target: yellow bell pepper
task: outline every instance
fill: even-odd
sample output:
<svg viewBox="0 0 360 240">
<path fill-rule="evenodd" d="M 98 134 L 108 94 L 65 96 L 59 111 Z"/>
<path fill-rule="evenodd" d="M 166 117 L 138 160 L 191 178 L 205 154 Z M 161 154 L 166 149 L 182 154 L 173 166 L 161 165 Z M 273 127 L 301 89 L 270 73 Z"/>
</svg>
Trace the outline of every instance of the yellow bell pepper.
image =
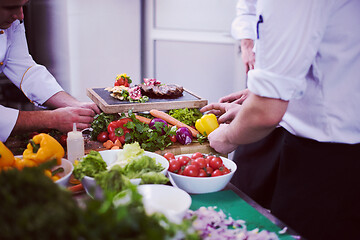
<svg viewBox="0 0 360 240">
<path fill-rule="evenodd" d="M 42 134 L 35 135 L 28 145 L 27 144 L 27 148 L 23 153 L 23 158 L 32 160 L 38 163 L 38 164 L 43 163 L 47 161 L 55 159 L 57 160 L 57 164 L 59 165 L 61 164 L 61 160 L 65 153 L 64 149 L 58 141 L 49 135 L 44 133 L 40 133 Z"/>
<path fill-rule="evenodd" d="M 205 136 L 209 135 L 209 134 L 217 128 L 219 127 L 219 125 L 216 116 L 213 114 L 208 114 L 204 115 L 199 119 L 195 122 L 195 126 L 198 131 Z"/>
<path fill-rule="evenodd" d="M 5 168 L 13 166 L 15 159 L 13 153 L 6 147 L 4 143 L 0 141 L 0 168 Z"/>
<path fill-rule="evenodd" d="M 16 157 L 15 159 L 14 166 L 16 169 L 21 170 L 25 167 L 33 167 L 38 165 L 37 162 L 34 161 L 29 159 L 22 158 L 18 158 Z"/>
</svg>

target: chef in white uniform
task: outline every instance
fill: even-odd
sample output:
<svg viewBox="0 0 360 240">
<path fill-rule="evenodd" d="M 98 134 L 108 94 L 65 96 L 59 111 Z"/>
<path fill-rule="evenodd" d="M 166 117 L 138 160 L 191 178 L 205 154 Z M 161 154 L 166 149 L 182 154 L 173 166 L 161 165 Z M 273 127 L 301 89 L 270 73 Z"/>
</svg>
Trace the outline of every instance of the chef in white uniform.
<svg viewBox="0 0 360 240">
<path fill-rule="evenodd" d="M 16 109 L 8 108 L 0 105 L 0 141 L 6 141 L 11 133 L 27 131 L 35 131 L 43 129 L 57 129 L 63 132 L 71 131 L 74 121 L 80 130 L 90 126 L 94 116 L 101 111 L 94 103 L 86 102 L 80 102 L 65 92 L 45 67 L 35 63 L 29 54 L 25 34 L 24 24 L 22 23 L 23 17 L 23 7 L 29 0 L 0 0 L 0 72 L 3 72 L 25 95 L 30 101 L 39 106 L 43 106 L 55 110 L 33 111 L 20 111 Z"/>
<path fill-rule="evenodd" d="M 262 206 L 268 209 L 270 208 L 278 170 L 279 158 L 284 137 L 283 128 L 279 127 L 265 138 L 253 143 L 240 145 L 234 152 L 233 160 L 238 165 L 238 169 L 231 180 L 233 184 Z M 255 61 L 254 42 L 256 38 L 256 26 L 257 22 L 256 13 L 256 8 L 257 0 L 238 0 L 236 7 L 236 17 L 233 21 L 231 27 L 231 33 L 234 39 L 240 41 L 241 55 L 246 72 L 254 68 Z M 228 112 L 219 114 L 219 121 L 232 121 L 231 112 L 244 102 L 248 94 L 248 89 L 246 89 L 220 98 L 219 102 Z M 202 111 L 212 110 L 210 106 L 205 106 Z"/>
<path fill-rule="evenodd" d="M 286 130 L 284 144 L 281 152 L 278 175 L 271 207 L 271 212 L 308 239 L 357 239 L 360 220 L 360 158 L 360 93 L 360 30 L 360 0 L 259 0 L 257 7 L 257 20 L 256 58 L 255 69 L 248 72 L 248 87 L 250 94 L 239 109 L 234 120 L 229 124 L 223 124 L 208 136 L 211 146 L 221 153 L 231 152 L 240 144 L 255 142 L 271 133 L 279 123 Z"/>
</svg>

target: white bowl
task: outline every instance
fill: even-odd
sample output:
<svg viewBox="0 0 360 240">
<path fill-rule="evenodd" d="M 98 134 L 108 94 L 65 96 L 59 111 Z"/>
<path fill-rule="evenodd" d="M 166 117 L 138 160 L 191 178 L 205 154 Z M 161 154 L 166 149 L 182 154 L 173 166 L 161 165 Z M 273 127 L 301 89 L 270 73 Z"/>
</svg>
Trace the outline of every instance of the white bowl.
<svg viewBox="0 0 360 240">
<path fill-rule="evenodd" d="M 53 171 L 61 167 L 65 168 L 64 169 L 64 171 L 58 174 L 61 178 L 54 182 L 57 184 L 65 187 L 68 185 L 70 177 L 73 171 L 74 167 L 72 163 L 68 160 L 64 158 L 61 159 L 61 164 L 55 166 L 50 170 Z M 16 158 L 18 158 L 22 159 L 24 157 L 21 155 L 17 155 Z"/>
<path fill-rule="evenodd" d="M 97 185 L 95 180 L 93 177 L 85 176 L 81 181 L 84 188 L 87 193 L 90 197 L 94 197 L 98 199 L 102 199 L 102 189 Z M 123 151 L 123 149 L 118 149 L 116 150 L 111 150 L 99 151 L 100 154 L 107 165 L 108 166 L 115 162 L 117 158 L 119 152 Z M 169 163 L 167 159 L 160 155 L 152 152 L 144 151 L 144 154 L 152 158 L 156 158 L 155 159 L 156 162 L 161 164 L 163 168 L 165 169 L 160 172 L 165 175 L 168 173 Z M 135 179 L 130 179 L 131 183 L 136 185 L 140 185 L 141 179 L 139 178 Z"/>
<path fill-rule="evenodd" d="M 221 157 L 225 166 L 231 170 L 231 172 L 227 174 L 219 176 L 213 177 L 191 177 L 177 174 L 169 171 L 168 173 L 171 184 L 191 194 L 199 194 L 215 192 L 219 191 L 225 188 L 230 181 L 234 174 L 237 168 L 236 164 L 231 160 L 227 158 Z M 177 158 L 180 156 L 186 156 L 191 157 L 192 154 L 185 154 L 181 155 L 174 156 Z"/>
<path fill-rule="evenodd" d="M 175 223 L 180 223 L 186 213 L 190 207 L 192 201 L 190 195 L 181 189 L 166 185 L 148 184 L 138 186 L 138 191 L 143 197 L 143 202 L 146 212 L 150 215 L 156 212 L 162 213 L 171 221 Z"/>
<path fill-rule="evenodd" d="M 61 165 L 54 166 L 52 169 L 52 171 L 60 167 L 63 167 L 65 171 L 57 174 L 61 177 L 59 180 L 55 181 L 55 183 L 61 186 L 67 187 L 66 186 L 68 185 L 70 177 L 73 171 L 74 167 L 72 163 L 69 160 L 62 158 L 62 162 Z"/>
</svg>

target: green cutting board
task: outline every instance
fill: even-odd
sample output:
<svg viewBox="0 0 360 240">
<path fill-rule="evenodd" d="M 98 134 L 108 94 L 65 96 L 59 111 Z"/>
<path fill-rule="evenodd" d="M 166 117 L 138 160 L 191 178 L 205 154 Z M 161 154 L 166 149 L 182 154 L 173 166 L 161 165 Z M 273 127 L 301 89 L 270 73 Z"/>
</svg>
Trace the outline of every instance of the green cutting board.
<svg viewBox="0 0 360 240">
<path fill-rule="evenodd" d="M 231 216 L 233 219 L 238 220 L 240 219 L 246 221 L 247 228 L 250 230 L 257 228 L 261 231 L 261 230 L 265 230 L 277 233 L 279 239 L 284 240 L 295 240 L 292 236 L 288 234 L 278 234 L 278 232 L 282 230 L 276 225 L 241 198 L 237 194 L 231 190 L 227 190 L 223 191 L 211 193 L 195 195 L 191 195 L 192 203 L 190 209 L 194 211 L 198 209 L 202 206 L 207 207 L 217 207 L 217 210 L 222 210 L 227 216 Z"/>
</svg>

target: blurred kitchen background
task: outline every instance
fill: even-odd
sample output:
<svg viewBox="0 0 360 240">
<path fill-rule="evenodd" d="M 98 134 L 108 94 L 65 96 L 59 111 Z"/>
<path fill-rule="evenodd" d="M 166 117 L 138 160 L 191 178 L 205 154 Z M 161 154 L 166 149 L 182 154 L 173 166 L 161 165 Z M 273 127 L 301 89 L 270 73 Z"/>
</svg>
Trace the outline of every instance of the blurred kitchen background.
<svg viewBox="0 0 360 240">
<path fill-rule="evenodd" d="M 232 92 L 245 88 L 245 74 L 239 50 L 239 43 L 230 36 L 231 23 L 235 16 L 236 0 L 75 0 L 31 0 L 29 5 L 24 9 L 26 31 L 30 53 L 37 62 L 46 66 L 64 89 L 79 100 L 90 101 L 86 94 L 87 88 L 112 86 L 117 74 L 126 73 L 130 76 L 135 84 L 142 82 L 142 78 L 156 78 L 163 83 L 173 83 L 181 85 L 210 102 L 215 102 L 221 97 Z M 28 109 L 28 100 L 2 76 L 0 82 L 0 103 Z"/>
</svg>

